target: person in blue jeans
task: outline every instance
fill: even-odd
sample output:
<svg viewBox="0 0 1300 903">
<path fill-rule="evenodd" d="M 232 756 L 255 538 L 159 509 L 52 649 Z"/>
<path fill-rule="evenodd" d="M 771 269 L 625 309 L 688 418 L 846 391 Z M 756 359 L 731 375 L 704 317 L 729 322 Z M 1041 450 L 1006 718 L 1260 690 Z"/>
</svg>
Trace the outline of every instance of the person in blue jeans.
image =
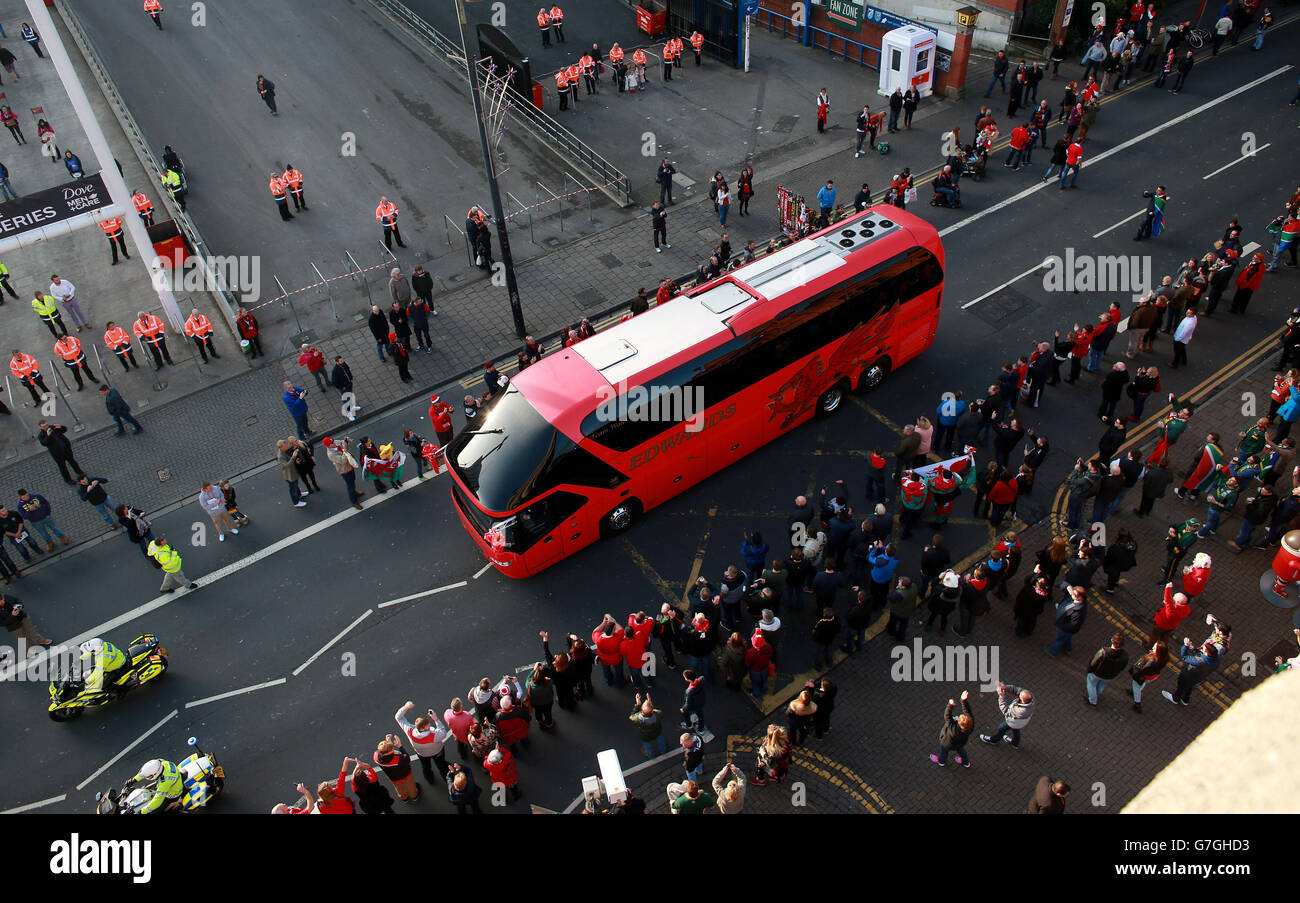
<svg viewBox="0 0 1300 903">
<path fill-rule="evenodd" d="M 999 681 L 997 684 L 998 706 L 1003 716 L 1003 721 L 993 734 L 980 734 L 980 740 L 993 746 L 1003 739 L 1017 749 L 1020 749 L 1021 731 L 1030 722 L 1033 713 L 1034 699 L 1029 690 Z"/>
<path fill-rule="evenodd" d="M 296 386 L 287 380 L 283 382 L 283 401 L 296 425 L 298 438 L 304 441 L 310 438 L 310 428 L 308 424 L 308 406 L 305 399 L 308 390 Z"/>
<path fill-rule="evenodd" d="M 377 354 L 380 362 L 386 362 L 385 349 L 388 345 L 389 323 L 388 319 L 378 306 L 373 305 L 368 320 L 368 326 L 376 343 Z"/>
<path fill-rule="evenodd" d="M 46 542 L 46 551 L 54 550 L 56 539 L 66 546 L 70 540 L 53 517 L 51 505 L 46 498 L 39 494 L 33 494 L 24 489 L 19 489 L 19 508 L 24 518 Z"/>
<path fill-rule="evenodd" d="M 666 741 L 663 731 L 662 711 L 656 708 L 648 694 L 644 698 L 638 692 L 633 711 L 629 718 L 637 728 L 644 754 L 647 759 L 666 753 Z"/>
<path fill-rule="evenodd" d="M 753 643 L 746 652 L 745 659 L 745 664 L 751 680 L 751 696 L 756 700 L 761 700 L 766 693 L 767 685 L 772 658 L 772 648 L 761 636 L 755 638 Z"/>
<path fill-rule="evenodd" d="M 26 528 L 22 515 L 16 511 L 10 511 L 4 506 L 0 504 L 0 527 L 21 554 L 25 562 L 31 563 L 32 558 L 26 547 L 29 547 L 39 555 L 42 551 L 31 534 Z"/>
<path fill-rule="evenodd" d="M 1240 484 L 1236 477 L 1229 477 L 1226 482 L 1215 486 L 1207 493 L 1207 519 L 1205 525 L 1195 534 L 1200 538 L 1205 538 L 1216 532 L 1222 516 L 1234 507 L 1239 494 Z"/>
<path fill-rule="evenodd" d="M 81 499 L 93 505 L 112 529 L 116 529 L 118 523 L 114 516 L 117 506 L 113 498 L 102 488 L 108 481 L 104 478 L 91 478 L 84 475 L 78 479 L 77 490 Z"/>
<path fill-rule="evenodd" d="M 0 162 L 0 192 L 3 192 L 3 201 L 15 199 L 19 196 L 11 186 L 9 172 L 7 168 Z"/>
<path fill-rule="evenodd" d="M 1009 61 L 1004 51 L 999 51 L 994 63 L 993 72 L 989 87 L 984 97 L 990 97 L 994 86 L 1000 83 L 1003 95 L 1007 93 L 1006 78 L 1009 67 Z"/>
<path fill-rule="evenodd" d="M 1047 650 L 1049 655 L 1055 656 L 1062 652 L 1068 653 L 1071 651 L 1073 638 L 1081 630 L 1086 617 L 1086 589 L 1082 586 L 1070 586 L 1067 592 L 1067 597 L 1057 604 L 1055 622 L 1058 629 L 1057 636 Z"/>
</svg>

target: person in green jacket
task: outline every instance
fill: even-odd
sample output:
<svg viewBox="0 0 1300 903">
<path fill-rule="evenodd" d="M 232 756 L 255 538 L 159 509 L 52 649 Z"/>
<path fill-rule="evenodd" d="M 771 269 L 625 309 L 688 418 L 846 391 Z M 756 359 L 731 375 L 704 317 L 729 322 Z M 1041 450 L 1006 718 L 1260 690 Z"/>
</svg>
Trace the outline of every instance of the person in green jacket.
<svg viewBox="0 0 1300 903">
<path fill-rule="evenodd" d="M 1196 518 L 1192 517 L 1179 524 L 1171 525 L 1165 540 L 1167 555 L 1166 569 L 1159 582 L 1161 586 L 1175 581 L 1179 566 L 1189 550 L 1194 546 L 1198 538 L 1197 530 L 1202 526 Z"/>
<path fill-rule="evenodd" d="M 1216 531 L 1222 516 L 1231 512 L 1238 499 L 1240 484 L 1236 476 L 1228 476 L 1221 471 L 1217 476 L 1214 486 L 1207 495 L 1208 511 L 1206 524 L 1196 533 L 1198 538 L 1205 538 Z"/>
<path fill-rule="evenodd" d="M 703 814 L 717 804 L 717 798 L 712 792 L 700 788 L 695 781 L 689 781 L 682 783 L 670 783 L 667 788 L 673 814 Z"/>
</svg>

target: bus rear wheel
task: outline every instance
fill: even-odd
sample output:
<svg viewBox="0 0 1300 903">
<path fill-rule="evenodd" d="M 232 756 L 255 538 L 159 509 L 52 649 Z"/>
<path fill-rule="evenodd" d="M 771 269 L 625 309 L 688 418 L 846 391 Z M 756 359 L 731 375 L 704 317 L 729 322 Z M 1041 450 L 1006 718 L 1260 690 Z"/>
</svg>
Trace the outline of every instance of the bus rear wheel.
<svg viewBox="0 0 1300 903">
<path fill-rule="evenodd" d="M 827 418 L 834 414 L 843 404 L 847 387 L 843 380 L 834 384 L 818 398 L 814 416 L 819 419 Z"/>
<path fill-rule="evenodd" d="M 859 393 L 871 391 L 880 385 L 890 372 L 890 365 L 887 358 L 882 358 L 863 370 L 858 380 L 857 389 Z"/>
<path fill-rule="evenodd" d="M 607 537 L 621 534 L 630 529 L 640 512 L 639 506 L 634 500 L 629 499 L 616 506 L 601 519 L 600 526 L 602 534 Z"/>
</svg>

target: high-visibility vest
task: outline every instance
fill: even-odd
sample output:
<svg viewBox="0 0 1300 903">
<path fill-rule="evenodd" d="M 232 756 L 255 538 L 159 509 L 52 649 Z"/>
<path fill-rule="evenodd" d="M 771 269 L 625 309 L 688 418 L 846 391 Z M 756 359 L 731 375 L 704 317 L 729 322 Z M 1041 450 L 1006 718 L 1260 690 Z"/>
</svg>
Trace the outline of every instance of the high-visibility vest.
<svg viewBox="0 0 1300 903">
<path fill-rule="evenodd" d="M 556 71 L 555 76 L 557 90 L 561 92 L 567 91 L 568 85 L 568 79 L 567 70 L 563 68 Z"/>
<path fill-rule="evenodd" d="M 144 0 L 143 7 L 144 11 L 151 14 L 156 13 L 161 13 L 162 11 L 160 0 Z"/>
<path fill-rule="evenodd" d="M 181 188 L 182 183 L 179 174 L 171 169 L 167 170 L 162 179 L 162 183 L 173 195 L 177 190 Z"/>
<path fill-rule="evenodd" d="M 146 339 L 152 343 L 157 344 L 164 331 L 164 324 L 159 318 L 148 313 L 142 318 L 136 320 L 133 326 L 134 335 Z"/>
<path fill-rule="evenodd" d="M 268 185 L 270 191 L 277 202 L 286 200 L 286 184 L 283 178 L 276 176 L 270 178 Z"/>
<path fill-rule="evenodd" d="M 43 294 L 34 298 L 32 302 L 32 308 L 43 319 L 52 320 L 57 314 L 57 306 L 54 298 L 48 294 Z"/>
<path fill-rule="evenodd" d="M 668 64 L 672 61 L 674 54 L 674 45 L 671 40 L 665 43 L 663 53 L 663 61 Z"/>
<path fill-rule="evenodd" d="M 646 57 L 644 51 L 640 49 L 634 50 L 633 59 L 634 66 L 644 66 L 646 62 Z"/>
<path fill-rule="evenodd" d="M 84 358 L 80 341 L 76 338 L 71 336 L 64 336 L 56 341 L 54 348 L 55 353 L 67 363 L 77 363 Z"/>
<path fill-rule="evenodd" d="M 562 9 L 557 6 L 553 6 L 549 12 L 550 21 L 555 25 L 562 25 L 563 23 L 564 15 Z"/>
<path fill-rule="evenodd" d="M 697 53 L 700 52 L 704 43 L 704 38 L 702 34 L 696 31 L 690 36 L 690 41 L 694 49 Z"/>
<path fill-rule="evenodd" d="M 196 337 L 205 338 L 213 332 L 212 324 L 208 318 L 200 313 L 194 313 L 185 321 L 184 328 L 185 334 L 189 337 Z"/>
<path fill-rule="evenodd" d="M 377 206 L 375 213 L 376 219 L 385 225 L 395 225 L 398 213 L 398 208 L 390 201 Z"/>
<path fill-rule="evenodd" d="M 98 225 L 108 238 L 115 239 L 121 235 L 122 229 L 122 220 L 119 216 L 114 218 L 100 222 Z"/>
<path fill-rule="evenodd" d="M 135 192 L 132 197 L 132 201 L 137 213 L 142 215 L 150 213 L 153 207 L 151 200 L 144 194 L 140 192 Z"/>
<path fill-rule="evenodd" d="M 595 70 L 595 64 L 590 54 L 586 54 L 580 59 L 579 64 L 582 70 L 583 75 L 590 76 L 594 74 Z"/>
<path fill-rule="evenodd" d="M 116 351 L 130 344 L 130 338 L 126 332 L 120 326 L 114 326 L 104 332 L 104 339 L 106 346 L 112 350 Z"/>
<path fill-rule="evenodd" d="M 303 180 L 303 176 L 301 172 L 295 169 L 286 169 L 283 174 L 283 178 L 287 185 L 296 192 L 301 188 Z"/>
<path fill-rule="evenodd" d="M 16 357 L 11 358 L 10 365 L 11 372 L 18 380 L 25 380 L 31 377 L 39 376 L 39 365 L 37 359 L 27 354 L 20 352 Z"/>
<path fill-rule="evenodd" d="M 611 63 L 616 63 L 623 60 L 625 54 L 622 48 L 616 43 L 610 48 L 608 55 Z"/>
<path fill-rule="evenodd" d="M 9 272 L 7 266 L 1 263 L 0 264 L 0 280 L 1 280 L 8 276 Z"/>
<path fill-rule="evenodd" d="M 550 22 L 548 14 L 545 9 L 540 9 L 537 15 L 537 22 L 540 29 L 545 30 L 550 27 Z"/>
<path fill-rule="evenodd" d="M 182 558 L 171 546 L 159 546 L 156 541 L 150 541 L 147 551 L 149 555 L 159 563 L 165 573 L 176 573 L 181 570 Z"/>
<path fill-rule="evenodd" d="M 577 64 L 575 63 L 569 65 L 566 72 L 571 88 L 576 91 L 580 74 L 580 70 Z"/>
<path fill-rule="evenodd" d="M 674 51 L 674 59 L 679 58 L 684 48 L 684 42 L 679 38 L 673 38 L 672 40 Z"/>
</svg>

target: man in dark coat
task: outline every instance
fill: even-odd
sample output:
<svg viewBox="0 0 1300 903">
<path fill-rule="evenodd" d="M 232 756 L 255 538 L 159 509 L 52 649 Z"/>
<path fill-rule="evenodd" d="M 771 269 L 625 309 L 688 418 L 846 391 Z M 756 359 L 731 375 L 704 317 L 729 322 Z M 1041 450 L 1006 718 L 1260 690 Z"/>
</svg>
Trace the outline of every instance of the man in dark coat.
<svg viewBox="0 0 1300 903">
<path fill-rule="evenodd" d="M 66 437 L 67 428 L 58 424 L 50 424 L 42 419 L 39 424 L 38 442 L 45 448 L 57 465 L 65 482 L 71 485 L 75 482 L 70 475 L 68 468 L 69 464 L 79 477 L 84 475 L 73 454 L 71 441 Z"/>
</svg>

